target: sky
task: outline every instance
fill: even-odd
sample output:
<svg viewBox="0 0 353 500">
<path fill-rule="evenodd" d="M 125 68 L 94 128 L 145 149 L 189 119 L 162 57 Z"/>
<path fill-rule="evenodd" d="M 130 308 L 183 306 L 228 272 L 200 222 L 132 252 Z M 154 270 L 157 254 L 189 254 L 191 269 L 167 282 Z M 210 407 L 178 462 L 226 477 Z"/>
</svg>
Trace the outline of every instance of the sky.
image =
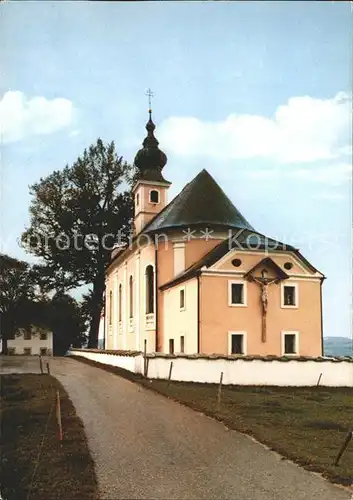
<svg viewBox="0 0 353 500">
<path fill-rule="evenodd" d="M 157 138 L 169 159 L 163 175 L 172 182 L 170 199 L 202 169 L 206 168 L 253 227 L 260 232 L 301 249 L 303 255 L 327 277 L 323 287 L 324 311 L 324 335 L 329 336 L 352 336 L 352 120 L 352 15 L 350 2 L 163 2 L 8 2 L 0 4 L 0 65 L 2 72 L 0 83 L 1 165 L 1 251 L 26 260 L 31 260 L 18 245 L 18 239 L 28 222 L 29 186 L 52 172 L 74 162 L 84 149 L 100 137 L 106 142 L 114 140 L 118 153 L 131 163 L 145 136 L 148 105 L 146 88 L 154 90 L 153 111 Z"/>
</svg>

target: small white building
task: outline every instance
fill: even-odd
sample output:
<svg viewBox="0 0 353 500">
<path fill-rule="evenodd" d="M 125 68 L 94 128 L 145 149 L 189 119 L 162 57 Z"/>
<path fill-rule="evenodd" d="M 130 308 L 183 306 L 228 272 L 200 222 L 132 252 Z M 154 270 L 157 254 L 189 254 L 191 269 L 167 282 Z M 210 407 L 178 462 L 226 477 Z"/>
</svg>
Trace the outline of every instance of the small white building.
<svg viewBox="0 0 353 500">
<path fill-rule="evenodd" d="M 13 339 L 8 339 L 8 355 L 53 355 L 53 336 L 52 332 L 41 327 L 32 326 L 27 329 L 19 329 L 17 334 L 15 334 Z"/>
</svg>

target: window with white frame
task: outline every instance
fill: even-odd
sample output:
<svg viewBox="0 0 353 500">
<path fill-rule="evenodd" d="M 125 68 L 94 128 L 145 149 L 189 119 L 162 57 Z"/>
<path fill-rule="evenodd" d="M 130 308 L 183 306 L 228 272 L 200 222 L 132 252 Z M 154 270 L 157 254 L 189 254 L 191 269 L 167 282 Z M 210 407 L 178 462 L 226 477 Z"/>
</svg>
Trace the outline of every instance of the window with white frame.
<svg viewBox="0 0 353 500">
<path fill-rule="evenodd" d="M 150 202 L 153 203 L 159 203 L 159 191 L 157 190 L 151 190 L 150 193 Z"/>
<path fill-rule="evenodd" d="M 32 353 L 32 349 L 30 348 L 24 348 L 23 351 L 24 355 L 31 355 Z"/>
<path fill-rule="evenodd" d="M 122 285 L 120 282 L 118 289 L 118 321 L 121 322 L 122 320 Z"/>
<path fill-rule="evenodd" d="M 298 307 L 298 285 L 295 283 L 291 284 L 282 284 L 281 291 L 282 289 L 281 306 L 284 307 Z"/>
<path fill-rule="evenodd" d="M 180 310 L 184 310 L 185 308 L 185 288 L 184 288 L 180 290 Z"/>
<path fill-rule="evenodd" d="M 244 332 L 229 332 L 229 341 L 228 339 L 229 347 L 229 354 L 242 354 L 242 355 L 246 354 L 246 333 Z"/>
<path fill-rule="evenodd" d="M 185 349 L 185 340 L 184 336 L 181 336 L 180 339 L 180 353 L 184 353 Z"/>
<path fill-rule="evenodd" d="M 113 304 L 112 291 L 110 291 L 109 294 L 109 325 L 113 324 L 112 323 L 112 312 Z"/>
<path fill-rule="evenodd" d="M 299 352 L 299 333 L 297 332 L 282 332 L 282 354 L 285 355 L 297 355 Z"/>
<path fill-rule="evenodd" d="M 133 276 L 131 275 L 129 279 L 129 318 L 132 319 L 133 317 L 134 304 L 133 295 Z"/>
<path fill-rule="evenodd" d="M 153 266 L 149 264 L 146 268 L 146 314 L 150 314 L 154 313 L 154 281 L 155 279 Z"/>
<path fill-rule="evenodd" d="M 246 283 L 241 281 L 228 281 L 228 302 L 230 306 L 247 306 L 247 294 Z"/>
</svg>

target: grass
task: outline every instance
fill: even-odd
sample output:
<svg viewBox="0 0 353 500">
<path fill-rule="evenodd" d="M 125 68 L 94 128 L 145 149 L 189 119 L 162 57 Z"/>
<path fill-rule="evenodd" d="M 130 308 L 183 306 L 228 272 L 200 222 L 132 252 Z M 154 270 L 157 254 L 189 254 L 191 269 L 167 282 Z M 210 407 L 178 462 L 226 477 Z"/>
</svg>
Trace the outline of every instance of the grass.
<svg viewBox="0 0 353 500">
<path fill-rule="evenodd" d="M 2 375 L 0 379 L 2 396 L 1 415 L 1 461 L 0 476 L 1 492 L 5 500 L 92 500 L 97 498 L 97 487 L 93 461 L 90 455 L 82 423 L 76 414 L 73 405 L 64 389 L 56 379 L 48 375 L 27 374 Z M 58 440 L 58 432 L 55 414 L 55 397 L 56 389 L 60 392 L 63 433 L 62 445 Z M 39 455 L 39 459 L 36 472 L 33 476 Z"/>
<path fill-rule="evenodd" d="M 242 386 L 223 386 L 221 404 L 217 411 L 217 398 L 218 384 L 206 384 L 175 382 L 168 383 L 164 380 L 147 380 L 139 376 L 118 368 L 100 364 L 78 357 L 77 359 L 97 366 L 139 383 L 189 407 L 222 421 L 228 427 L 250 435 L 285 457 L 294 461 L 309 470 L 321 473 L 333 482 L 345 485 L 353 485 L 353 440 L 351 440 L 337 467 L 333 465 L 340 448 L 348 433 L 353 430 L 353 388 L 258 387 Z"/>
</svg>

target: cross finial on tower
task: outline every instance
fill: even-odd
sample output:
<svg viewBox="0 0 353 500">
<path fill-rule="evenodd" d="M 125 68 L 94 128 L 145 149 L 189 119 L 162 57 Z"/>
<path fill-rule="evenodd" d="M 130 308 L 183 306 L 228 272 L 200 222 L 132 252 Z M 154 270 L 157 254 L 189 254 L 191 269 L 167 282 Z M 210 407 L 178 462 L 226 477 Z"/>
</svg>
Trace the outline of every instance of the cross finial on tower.
<svg viewBox="0 0 353 500">
<path fill-rule="evenodd" d="M 153 96 L 154 98 L 154 94 L 150 88 L 148 88 L 145 94 L 147 97 L 148 95 L 149 105 L 149 113 L 151 114 L 152 111 L 151 106 L 151 100 Z"/>
</svg>

